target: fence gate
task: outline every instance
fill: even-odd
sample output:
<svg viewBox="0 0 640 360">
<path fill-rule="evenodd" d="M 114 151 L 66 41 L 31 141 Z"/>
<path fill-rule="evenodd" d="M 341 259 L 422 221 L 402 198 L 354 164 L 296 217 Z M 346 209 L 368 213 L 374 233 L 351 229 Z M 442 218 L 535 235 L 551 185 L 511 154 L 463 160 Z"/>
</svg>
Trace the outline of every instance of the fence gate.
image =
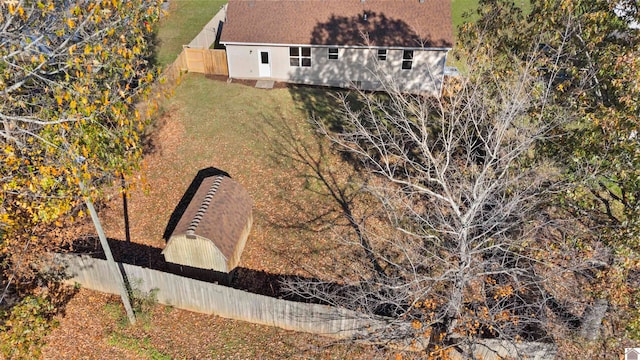
<svg viewBox="0 0 640 360">
<path fill-rule="evenodd" d="M 226 50 L 212 49 L 201 49 L 183 48 L 186 56 L 186 64 L 189 72 L 203 73 L 209 75 L 223 75 L 228 76 L 228 71 L 226 54 Z"/>
</svg>

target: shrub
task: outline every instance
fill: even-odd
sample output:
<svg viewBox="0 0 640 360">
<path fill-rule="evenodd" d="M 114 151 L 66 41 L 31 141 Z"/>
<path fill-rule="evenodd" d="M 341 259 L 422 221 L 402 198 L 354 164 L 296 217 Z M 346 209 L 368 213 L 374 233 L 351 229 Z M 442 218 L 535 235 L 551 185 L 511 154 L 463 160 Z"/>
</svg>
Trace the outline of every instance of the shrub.
<svg viewBox="0 0 640 360">
<path fill-rule="evenodd" d="M 8 311 L 0 310 L 0 352 L 5 358 L 12 359 L 27 359 L 38 358 L 41 353 L 41 348 L 44 344 L 44 338 L 54 327 L 58 325 L 57 321 L 53 318 L 57 311 L 56 307 L 48 297 L 42 296 L 27 296 L 14 306 Z"/>
</svg>

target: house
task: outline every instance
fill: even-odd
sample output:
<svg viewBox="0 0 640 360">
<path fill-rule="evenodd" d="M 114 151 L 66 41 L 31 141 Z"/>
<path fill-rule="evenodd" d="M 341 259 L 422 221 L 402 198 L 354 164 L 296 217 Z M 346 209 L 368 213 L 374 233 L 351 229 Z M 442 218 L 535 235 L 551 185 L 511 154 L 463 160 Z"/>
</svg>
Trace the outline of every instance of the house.
<svg viewBox="0 0 640 360">
<path fill-rule="evenodd" d="M 241 255 L 252 225 L 252 201 L 245 189 L 239 184 L 227 176 L 220 175 L 205 177 L 201 182 L 191 200 L 178 221 L 162 253 L 167 262 L 228 273 L 239 264 Z"/>
<path fill-rule="evenodd" d="M 450 0 L 230 0 L 220 41 L 226 48 L 230 78 L 247 79 L 264 79 L 296 83 L 343 87 L 356 87 L 367 90 L 380 90 L 384 82 L 393 81 L 403 91 L 417 93 L 440 93 L 446 59 L 453 42 Z"/>
</svg>

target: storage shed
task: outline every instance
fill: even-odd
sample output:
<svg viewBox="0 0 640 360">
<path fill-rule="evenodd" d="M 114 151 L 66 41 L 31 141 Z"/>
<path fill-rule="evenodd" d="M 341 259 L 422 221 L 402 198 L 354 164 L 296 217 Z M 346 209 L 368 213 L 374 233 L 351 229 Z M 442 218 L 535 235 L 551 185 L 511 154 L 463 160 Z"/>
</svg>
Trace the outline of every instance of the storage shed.
<svg viewBox="0 0 640 360">
<path fill-rule="evenodd" d="M 228 273 L 235 268 L 238 264 L 252 225 L 252 201 L 245 189 L 229 177 L 220 175 L 208 177 L 203 179 L 192 199 L 179 220 L 162 252 L 167 262 Z"/>
</svg>

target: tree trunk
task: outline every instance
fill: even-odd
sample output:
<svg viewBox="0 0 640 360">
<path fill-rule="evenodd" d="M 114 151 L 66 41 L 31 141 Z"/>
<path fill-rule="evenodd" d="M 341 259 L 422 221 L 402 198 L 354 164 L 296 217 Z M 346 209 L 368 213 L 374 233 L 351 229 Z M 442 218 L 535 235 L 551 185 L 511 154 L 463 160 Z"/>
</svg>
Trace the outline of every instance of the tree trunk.
<svg viewBox="0 0 640 360">
<path fill-rule="evenodd" d="M 450 297 L 449 302 L 447 309 L 447 315 L 448 319 L 447 324 L 447 333 L 453 334 L 456 327 L 458 323 L 458 319 L 461 313 L 463 302 L 463 297 L 464 289 L 465 285 L 463 276 L 459 276 L 456 280 L 453 286 Z"/>
<path fill-rule="evenodd" d="M 579 331 L 579 335 L 585 339 L 591 341 L 595 340 L 599 335 L 600 326 L 608 308 L 608 301 L 604 299 L 597 299 L 594 304 L 586 308 L 583 314 Z"/>
</svg>

